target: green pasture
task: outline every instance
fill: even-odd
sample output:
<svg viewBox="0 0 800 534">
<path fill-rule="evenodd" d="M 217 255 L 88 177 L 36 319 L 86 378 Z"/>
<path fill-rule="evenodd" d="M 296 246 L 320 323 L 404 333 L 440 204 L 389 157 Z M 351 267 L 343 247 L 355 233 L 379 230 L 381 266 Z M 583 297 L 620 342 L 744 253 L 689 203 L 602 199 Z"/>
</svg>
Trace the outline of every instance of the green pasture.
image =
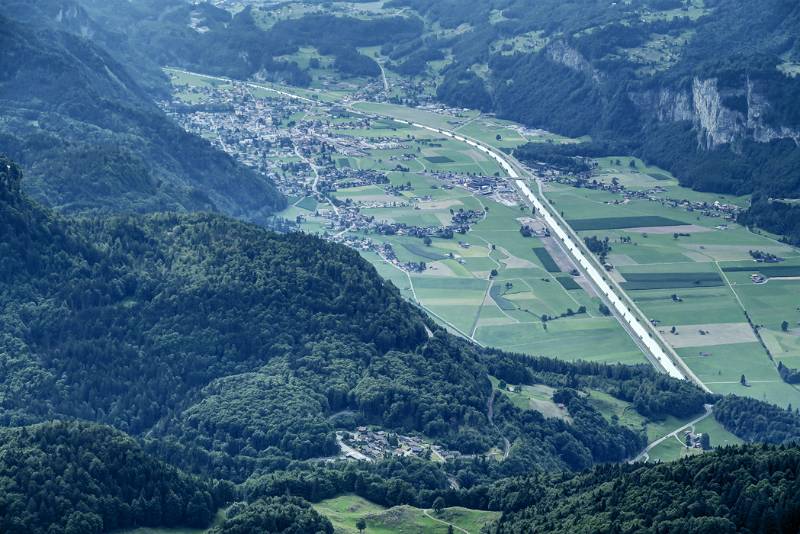
<svg viewBox="0 0 800 534">
<path fill-rule="evenodd" d="M 546 331 L 540 322 L 491 326 L 478 326 L 475 339 L 486 345 L 514 352 L 520 352 L 532 355 L 544 355 L 571 361 L 578 360 L 596 361 L 600 362 L 637 364 L 646 362 L 641 351 L 613 318 L 570 318 L 548 322 Z"/>
<path fill-rule="evenodd" d="M 487 512 L 457 507 L 445 508 L 439 515 L 431 510 L 427 511 L 409 506 L 399 506 L 387 509 L 354 495 L 344 495 L 322 501 L 313 505 L 316 510 L 330 519 L 338 533 L 357 534 L 356 522 L 363 518 L 367 524 L 366 532 L 376 534 L 428 532 L 446 534 L 450 524 L 472 533 L 479 534 L 483 528 L 499 520 L 500 512 Z"/>
<path fill-rule="evenodd" d="M 738 323 L 746 320 L 743 312 L 727 287 L 705 287 L 699 288 L 652 290 L 635 291 L 630 295 L 649 320 L 657 320 L 662 328 L 676 325 L 730 323 Z M 671 298 L 673 294 L 679 297 L 682 301 L 676 301 Z"/>
</svg>

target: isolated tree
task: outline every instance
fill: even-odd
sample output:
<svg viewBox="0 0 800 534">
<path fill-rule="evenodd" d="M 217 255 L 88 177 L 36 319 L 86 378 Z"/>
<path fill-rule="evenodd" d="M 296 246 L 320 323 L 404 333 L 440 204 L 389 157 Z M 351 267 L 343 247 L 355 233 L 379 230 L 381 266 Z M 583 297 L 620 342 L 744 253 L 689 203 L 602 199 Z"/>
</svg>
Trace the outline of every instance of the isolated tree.
<svg viewBox="0 0 800 534">
<path fill-rule="evenodd" d="M 783 332 L 787 332 L 789 328 L 789 324 L 788 322 L 784 320 L 781 324 L 781 329 Z"/>
<path fill-rule="evenodd" d="M 366 522 L 364 518 L 363 517 L 358 519 L 356 523 L 356 527 L 361 534 L 366 528 Z"/>
<path fill-rule="evenodd" d="M 425 236 L 423 239 L 423 241 L 426 246 L 430 246 L 432 244 L 432 240 L 429 236 Z"/>
<path fill-rule="evenodd" d="M 701 446 L 703 450 L 710 450 L 711 448 L 710 437 L 708 433 L 704 433 L 701 435 L 700 442 Z"/>
<path fill-rule="evenodd" d="M 453 524 L 449 524 L 448 527 L 448 534 L 454 534 Z"/>
<path fill-rule="evenodd" d="M 433 508 L 435 512 L 437 515 L 441 513 L 445 506 L 445 502 L 443 498 L 444 497 L 439 496 L 434 500 L 433 504 Z"/>
<path fill-rule="evenodd" d="M 747 385 L 747 381 L 745 376 L 746 375 L 742 374 L 740 379 L 740 383 L 741 385 L 745 386 Z"/>
<path fill-rule="evenodd" d="M 609 310 L 608 306 L 603 303 L 599 303 L 599 309 L 600 313 L 606 316 L 610 315 L 611 313 L 610 308 Z"/>
<path fill-rule="evenodd" d="M 490 276 L 493 278 L 499 275 L 498 271 L 496 269 L 492 269 L 490 273 Z"/>
</svg>

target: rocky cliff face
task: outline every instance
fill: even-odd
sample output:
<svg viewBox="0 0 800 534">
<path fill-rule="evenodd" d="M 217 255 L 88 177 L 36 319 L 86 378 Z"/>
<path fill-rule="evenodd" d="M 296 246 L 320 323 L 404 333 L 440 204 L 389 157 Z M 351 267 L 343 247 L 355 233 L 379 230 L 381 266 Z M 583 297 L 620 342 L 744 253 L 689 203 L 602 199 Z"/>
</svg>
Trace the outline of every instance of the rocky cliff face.
<svg viewBox="0 0 800 534">
<path fill-rule="evenodd" d="M 716 79 L 710 79 L 702 80 L 695 77 L 692 83 L 692 98 L 694 106 L 694 119 L 696 128 L 698 132 L 698 143 L 707 150 L 723 144 L 729 144 L 745 136 L 746 118 L 741 112 L 729 109 L 723 105 L 723 96 L 718 88 Z"/>
<path fill-rule="evenodd" d="M 631 93 L 630 98 L 642 113 L 661 122 L 693 121 L 698 134 L 698 145 L 707 149 L 748 139 L 765 143 L 777 139 L 791 138 L 800 146 L 800 128 L 784 125 L 769 124 L 766 118 L 770 108 L 770 102 L 758 89 L 758 84 L 748 79 L 744 87 L 720 89 L 716 78 L 704 79 L 695 76 L 689 88 L 677 89 L 667 87 L 656 90 Z M 742 99 L 746 110 L 737 110 L 725 105 L 726 98 Z"/>
<path fill-rule="evenodd" d="M 562 41 L 556 41 L 545 47 L 545 52 L 550 60 L 575 71 L 580 72 L 590 77 L 596 82 L 600 82 L 600 75 L 586 58 L 577 50 Z"/>
</svg>

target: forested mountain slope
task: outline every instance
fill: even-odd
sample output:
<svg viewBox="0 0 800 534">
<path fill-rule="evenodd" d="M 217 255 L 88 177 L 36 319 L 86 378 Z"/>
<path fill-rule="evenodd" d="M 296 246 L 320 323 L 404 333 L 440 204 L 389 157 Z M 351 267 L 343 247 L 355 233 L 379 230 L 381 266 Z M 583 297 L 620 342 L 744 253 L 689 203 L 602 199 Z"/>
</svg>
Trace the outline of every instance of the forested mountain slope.
<svg viewBox="0 0 800 534">
<path fill-rule="evenodd" d="M 55 422 L 25 427 L 0 430 L 0 531 L 7 534 L 41 534 L 59 532 L 70 534 L 96 534 L 126 527 L 145 526 L 173 527 L 178 526 L 206 527 L 218 508 L 233 499 L 233 485 L 229 483 L 210 483 L 187 475 L 145 453 L 133 439 L 118 431 L 104 426 L 73 422 Z"/>
<path fill-rule="evenodd" d="M 452 449 L 474 454 L 502 444 L 504 435 L 518 444 L 496 474 L 528 472 L 532 468 L 580 469 L 599 461 L 618 461 L 638 453 L 645 443 L 642 432 L 607 421 L 573 389 L 590 385 L 634 402 L 642 414 L 683 416 L 699 412 L 711 398 L 689 384 L 660 376 L 648 367 L 583 366 L 482 351 L 444 332 L 408 302 L 353 250 L 302 234 L 278 235 L 216 215 L 161 215 L 109 218 L 62 219 L 30 202 L 20 191 L 21 172 L 9 160 L 0 160 L 0 300 L 5 328 L 0 343 L 0 389 L 3 393 L 0 421 L 7 426 L 70 416 L 106 423 L 148 440 L 150 448 L 178 465 L 238 481 L 254 472 L 300 460 L 339 453 L 333 428 L 371 422 L 401 432 L 419 431 Z M 487 404 L 492 393 L 488 373 L 520 382 L 542 380 L 559 389 L 574 418 L 573 424 L 516 408 L 505 398 L 494 399 L 494 421 L 488 419 Z"/>
<path fill-rule="evenodd" d="M 242 166 L 201 138 L 186 133 L 163 114 L 130 74 L 106 53 L 88 40 L 70 33 L 35 28 L 7 18 L 0 18 L 0 114 L 0 151 L 13 157 L 29 172 L 26 188 L 35 198 L 67 211 L 128 211 L 193 210 L 219 211 L 240 217 L 258 220 L 284 205 L 285 201 L 268 178 Z"/>
<path fill-rule="evenodd" d="M 504 482 L 494 489 L 499 499 L 505 499 L 510 507 L 502 518 L 498 533 L 532 532 L 575 533 L 610 532 L 667 532 L 706 533 L 761 532 L 794 533 L 800 529 L 800 450 L 793 448 L 750 447 L 746 448 L 729 448 L 667 464 L 649 465 L 603 466 L 568 479 L 546 481 L 541 478 Z"/>
</svg>

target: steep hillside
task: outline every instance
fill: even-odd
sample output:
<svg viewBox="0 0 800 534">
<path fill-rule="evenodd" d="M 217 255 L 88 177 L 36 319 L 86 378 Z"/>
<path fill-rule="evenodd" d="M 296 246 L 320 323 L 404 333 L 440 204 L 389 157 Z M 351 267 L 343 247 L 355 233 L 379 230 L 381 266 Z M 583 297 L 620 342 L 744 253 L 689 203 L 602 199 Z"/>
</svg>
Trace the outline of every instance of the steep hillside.
<svg viewBox="0 0 800 534">
<path fill-rule="evenodd" d="M 280 5 L 264 7 L 258 10 L 248 6 L 234 14 L 209 2 L 186 2 L 182 0 L 137 1 L 119 0 L 69 0 L 70 9 L 65 11 L 63 0 L 44 0 L 35 8 L 19 0 L 0 0 L 9 12 L 25 20 L 40 20 L 74 33 L 87 34 L 96 42 L 109 50 L 133 72 L 151 73 L 154 66 L 174 66 L 237 78 L 256 76 L 302 86 L 308 85 L 311 79 L 307 71 L 283 57 L 297 52 L 300 46 L 313 46 L 322 54 L 334 58 L 334 69 L 347 76 L 372 77 L 380 75 L 380 69 L 374 59 L 359 52 L 356 48 L 406 42 L 419 36 L 424 26 L 417 17 L 381 16 L 379 12 L 369 19 L 338 14 L 313 13 L 284 20 L 271 19 L 271 9 L 280 10 Z M 123 51 L 117 52 L 116 41 L 123 42 Z M 162 90 L 159 83 L 150 87 L 157 91 Z M 76 22 L 85 19 L 91 20 L 92 24 Z M 64 13 L 69 13 L 74 16 L 69 20 Z M 86 28 L 100 28 L 89 32 Z"/>
<path fill-rule="evenodd" d="M 0 124 L 0 151 L 14 157 L 28 172 L 26 188 L 35 198 L 67 211 L 103 210 L 107 211 L 203 210 L 216 211 L 256 220 L 266 216 L 285 202 L 269 179 L 241 166 L 200 138 L 187 134 L 160 111 L 124 68 L 91 42 L 69 33 L 38 29 L 4 18 L 0 24 L 0 60 L 4 66 L 0 79 L 0 107 L 4 119 Z"/>
<path fill-rule="evenodd" d="M 482 351 L 442 331 L 379 276 L 355 251 L 302 234 L 278 235 L 215 215 L 173 215 L 64 220 L 32 203 L 19 192 L 21 175 L 12 163 L 2 159 L 0 205 L 0 301 L 5 334 L 0 339 L 0 423 L 21 424 L 68 416 L 103 422 L 147 439 L 152 450 L 181 466 L 239 481 L 260 469 L 339 453 L 333 429 L 371 423 L 400 432 L 420 432 L 448 448 L 472 454 L 503 447 L 504 437 L 515 444 L 506 463 L 492 468 L 495 476 L 538 468 L 579 469 L 600 461 L 618 461 L 638 453 L 645 443 L 641 430 L 610 422 L 571 388 L 593 386 L 635 403 L 642 413 L 656 416 L 697 414 L 711 398 L 689 384 L 662 377 L 647 367 L 583 366 Z M 494 400 L 493 420 L 489 420 L 490 373 L 524 383 L 541 380 L 563 390 L 559 394 L 573 415 L 573 424 L 517 408 L 502 396 Z"/>
<path fill-rule="evenodd" d="M 56 532 L 91 534 L 138 526 L 165 527 L 188 526 L 206 528 L 218 508 L 232 499 L 233 486 L 228 483 L 210 483 L 187 475 L 145 453 L 134 440 L 120 432 L 105 426 L 74 422 L 55 422 L 0 431 L 0 531 L 10 534 L 40 534 Z"/>
<path fill-rule="evenodd" d="M 498 533 L 534 532 L 572 533 L 607 532 L 713 532 L 717 533 L 748 532 L 795 533 L 800 527 L 800 450 L 796 448 L 759 448 L 729 448 L 664 465 L 604 466 L 566 480 L 546 481 L 540 478 L 500 484 L 495 490 L 499 503 L 505 501 L 510 508 L 501 520 Z"/>
</svg>

